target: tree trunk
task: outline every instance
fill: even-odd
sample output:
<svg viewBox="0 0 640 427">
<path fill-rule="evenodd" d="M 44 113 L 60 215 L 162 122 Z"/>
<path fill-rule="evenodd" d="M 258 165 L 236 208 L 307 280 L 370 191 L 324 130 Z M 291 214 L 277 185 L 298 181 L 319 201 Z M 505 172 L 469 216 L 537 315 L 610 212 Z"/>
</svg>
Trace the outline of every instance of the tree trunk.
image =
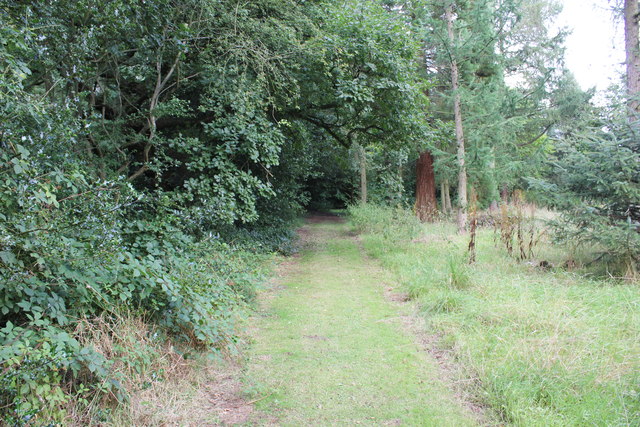
<svg viewBox="0 0 640 427">
<path fill-rule="evenodd" d="M 459 91 L 459 76 L 458 65 L 454 54 L 451 55 L 451 74 L 452 88 L 454 95 L 454 109 L 455 129 L 457 145 L 457 158 L 459 170 L 458 177 L 458 198 L 457 209 L 458 207 L 457 220 L 458 232 L 462 233 L 466 232 L 467 222 L 467 178 L 465 162 L 465 145 L 461 107 L 461 99 Z M 451 50 L 455 45 L 455 39 L 453 25 L 453 1 L 445 8 L 445 14 L 447 25 L 448 34 Z"/>
<path fill-rule="evenodd" d="M 398 175 L 400 182 L 403 184 L 399 186 L 398 191 L 397 200 L 400 204 L 403 198 L 404 188 L 404 164 L 400 163 L 398 171 Z"/>
<path fill-rule="evenodd" d="M 360 200 L 362 204 L 367 204 L 367 181 L 366 158 L 366 153 L 364 147 L 358 146 L 359 167 L 360 171 Z"/>
<path fill-rule="evenodd" d="M 444 198 L 445 196 L 444 203 L 445 209 L 448 214 L 451 214 L 453 210 L 451 201 L 450 192 L 450 185 L 448 179 L 444 181 L 445 188 L 444 186 L 445 193 L 444 191 Z"/>
<path fill-rule="evenodd" d="M 446 188 L 445 185 L 445 181 L 443 180 L 440 185 L 440 190 L 441 206 L 441 210 L 443 214 L 447 214 L 448 213 L 446 204 L 445 193 Z"/>
<path fill-rule="evenodd" d="M 416 213 L 421 222 L 425 222 L 433 220 L 437 212 L 435 176 L 433 165 L 433 158 L 430 152 L 426 151 L 421 153 L 416 165 Z"/>
<path fill-rule="evenodd" d="M 489 186 L 490 204 L 490 212 L 494 213 L 498 211 L 498 198 L 500 197 L 496 180 L 496 162 L 495 147 L 491 147 L 491 159 L 489 165 L 489 175 L 488 179 L 490 180 Z"/>
<path fill-rule="evenodd" d="M 637 121 L 637 115 L 640 109 L 640 102 L 637 97 L 640 95 L 640 63 L 639 40 L 639 8 L 637 0 L 624 0 L 624 7 L 625 35 L 625 41 L 627 92 L 629 99 L 629 117 L 631 122 Z"/>
<path fill-rule="evenodd" d="M 509 201 L 509 190 L 507 185 L 505 184 L 504 183 L 501 189 L 501 201 L 503 204 L 507 204 Z"/>
</svg>

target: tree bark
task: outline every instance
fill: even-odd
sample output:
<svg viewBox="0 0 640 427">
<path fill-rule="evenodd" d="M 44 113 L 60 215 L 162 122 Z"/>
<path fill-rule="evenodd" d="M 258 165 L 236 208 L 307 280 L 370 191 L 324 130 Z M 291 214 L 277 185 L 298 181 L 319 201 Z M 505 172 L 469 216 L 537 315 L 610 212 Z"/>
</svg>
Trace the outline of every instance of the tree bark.
<svg viewBox="0 0 640 427">
<path fill-rule="evenodd" d="M 638 112 L 640 112 L 640 101 L 637 99 L 640 94 L 640 62 L 639 39 L 639 8 L 637 0 L 624 0 L 625 39 L 626 69 L 626 76 L 627 94 L 629 98 L 629 118 L 632 123 L 638 120 Z"/>
<path fill-rule="evenodd" d="M 433 158 L 430 152 L 426 151 L 421 153 L 416 164 L 416 213 L 421 222 L 432 221 L 435 217 L 437 210 L 435 175 L 433 165 Z"/>
<path fill-rule="evenodd" d="M 398 176 L 401 183 L 404 183 L 404 163 L 400 163 L 398 171 Z M 399 185 L 397 197 L 398 203 L 403 199 L 404 185 L 401 185 L 400 187 Z"/>
<path fill-rule="evenodd" d="M 503 204 L 507 204 L 509 201 L 509 189 L 507 185 L 505 184 L 503 184 L 501 190 L 501 203 Z"/>
<path fill-rule="evenodd" d="M 465 145 L 461 106 L 461 99 L 459 91 L 459 74 L 457 61 L 453 52 L 451 54 L 451 74 L 452 88 L 454 96 L 454 109 L 455 129 L 457 145 L 457 158 L 459 170 L 458 175 L 458 183 L 457 224 L 459 233 L 465 233 L 467 226 L 467 178 L 465 162 Z M 447 24 L 448 35 L 451 51 L 455 45 L 455 38 L 453 26 L 453 1 L 445 8 L 445 16 Z"/>
<path fill-rule="evenodd" d="M 445 193 L 445 189 L 446 189 L 445 185 L 445 181 L 443 180 L 440 184 L 440 191 L 441 205 L 441 209 L 442 213 L 446 214 L 448 213 L 446 204 Z"/>
<path fill-rule="evenodd" d="M 448 214 L 451 214 L 453 210 L 451 201 L 450 192 L 450 185 L 448 179 L 444 181 L 444 204 L 445 208 L 444 208 Z"/>
<path fill-rule="evenodd" d="M 157 72 L 155 89 L 150 99 L 149 112 L 147 119 L 149 133 L 147 138 L 147 142 L 143 150 L 143 165 L 136 171 L 126 179 L 131 182 L 135 180 L 149 170 L 150 153 L 153 146 L 157 129 L 157 118 L 155 110 L 159 103 L 164 89 L 177 68 L 178 64 L 179 64 L 180 54 L 178 54 L 170 69 L 164 77 L 162 75 L 162 59 L 158 58 L 156 62 L 156 68 Z"/>
<path fill-rule="evenodd" d="M 489 165 L 489 169 L 490 177 L 489 175 L 490 182 L 489 187 L 491 204 L 490 202 L 490 212 L 495 213 L 498 209 L 498 198 L 500 197 L 496 180 L 496 160 L 495 147 L 491 147 L 491 159 Z"/>
<path fill-rule="evenodd" d="M 360 200 L 362 204 L 367 204 L 367 180 L 366 159 L 366 155 L 364 147 L 358 145 L 357 152 L 359 164 L 360 174 Z"/>
</svg>

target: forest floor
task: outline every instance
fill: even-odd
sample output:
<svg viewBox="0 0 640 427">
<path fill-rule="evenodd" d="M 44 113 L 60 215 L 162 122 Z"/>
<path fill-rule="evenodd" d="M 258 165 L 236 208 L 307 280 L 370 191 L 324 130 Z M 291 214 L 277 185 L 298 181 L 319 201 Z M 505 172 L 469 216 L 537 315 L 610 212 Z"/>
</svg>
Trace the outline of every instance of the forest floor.
<svg viewBox="0 0 640 427">
<path fill-rule="evenodd" d="M 460 390 L 456 391 L 451 382 L 453 367 L 442 353 L 431 351 L 432 339 L 416 327 L 411 305 L 402 294 L 395 293 L 390 276 L 365 254 L 360 241 L 340 218 L 316 215 L 309 218 L 305 226 L 299 230 L 303 247 L 300 254 L 281 263 L 276 284 L 261 294 L 259 311 L 251 321 L 252 342 L 248 351 L 243 381 L 247 405 L 237 405 L 223 413 L 222 420 L 225 424 L 274 425 L 475 425 L 484 418 L 482 408 L 469 402 Z"/>
</svg>

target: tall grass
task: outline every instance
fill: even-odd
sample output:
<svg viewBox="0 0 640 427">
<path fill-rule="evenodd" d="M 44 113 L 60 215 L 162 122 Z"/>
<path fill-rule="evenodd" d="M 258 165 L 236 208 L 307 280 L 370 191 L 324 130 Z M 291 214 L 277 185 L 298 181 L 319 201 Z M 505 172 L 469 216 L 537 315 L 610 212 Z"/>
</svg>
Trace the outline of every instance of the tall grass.
<svg viewBox="0 0 640 427">
<path fill-rule="evenodd" d="M 422 226 L 419 235 L 408 239 L 384 239 L 380 230 L 372 227 L 362 236 L 366 250 L 381 261 L 397 278 L 421 307 L 430 334 L 440 337 L 439 345 L 451 350 L 470 377 L 475 396 L 490 407 L 501 422 L 512 425 L 640 425 L 640 287 L 622 282 L 585 277 L 580 271 L 565 271 L 559 268 L 541 269 L 535 261 L 518 261 L 494 245 L 491 230 L 479 229 L 477 239 L 477 262 L 469 266 L 463 261 L 468 237 L 457 235 L 452 224 L 436 223 Z M 359 221 L 371 224 L 386 224 L 393 221 L 391 215 L 384 219 L 385 211 L 370 206 L 359 215 L 371 212 L 377 218 L 369 223 L 364 215 Z M 558 257 L 559 249 L 541 241 L 538 252 Z"/>
<path fill-rule="evenodd" d="M 421 224 L 412 212 L 400 207 L 379 206 L 371 204 L 357 204 L 348 207 L 348 213 L 352 224 L 359 232 L 372 233 L 378 234 L 386 240 L 393 241 L 410 239 L 416 236 L 420 231 Z"/>
</svg>

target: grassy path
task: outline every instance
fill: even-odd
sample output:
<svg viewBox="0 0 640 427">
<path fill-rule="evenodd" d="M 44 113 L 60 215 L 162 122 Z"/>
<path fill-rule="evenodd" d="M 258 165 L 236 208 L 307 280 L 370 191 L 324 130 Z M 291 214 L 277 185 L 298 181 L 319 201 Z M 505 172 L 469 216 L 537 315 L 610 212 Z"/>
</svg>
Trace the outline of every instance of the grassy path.
<svg viewBox="0 0 640 427">
<path fill-rule="evenodd" d="M 326 222 L 307 225 L 302 231 L 310 243 L 302 256 L 287 266 L 281 281 L 282 289 L 262 298 L 262 314 L 255 319 L 254 343 L 249 356 L 247 379 L 256 386 L 257 409 L 268 416 L 253 421 L 258 424 L 299 425 L 403 425 L 450 426 L 473 425 L 474 421 L 439 379 L 439 367 L 428 355 L 419 350 L 414 338 L 402 326 L 402 308 L 384 298 L 385 273 L 372 261 L 365 258 L 356 239 L 349 235 L 347 225 Z"/>
</svg>

